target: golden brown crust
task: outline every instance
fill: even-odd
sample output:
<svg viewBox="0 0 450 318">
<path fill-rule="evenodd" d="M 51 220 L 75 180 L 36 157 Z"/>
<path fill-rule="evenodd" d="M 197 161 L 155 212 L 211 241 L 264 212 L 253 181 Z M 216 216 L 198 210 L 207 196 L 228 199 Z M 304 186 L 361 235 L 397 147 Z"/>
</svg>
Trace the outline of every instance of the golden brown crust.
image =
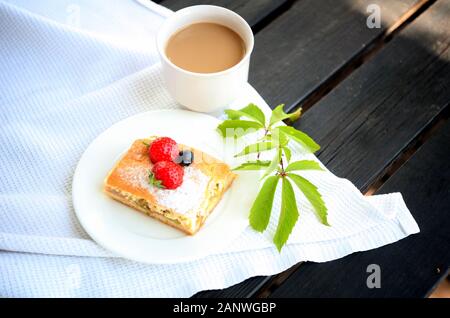
<svg viewBox="0 0 450 318">
<path fill-rule="evenodd" d="M 121 175 L 120 170 L 126 168 L 134 168 L 151 170 L 152 164 L 149 159 L 147 144 L 151 143 L 155 136 L 147 139 L 136 140 L 127 152 L 115 165 L 105 179 L 104 186 L 105 193 L 114 199 L 161 221 L 188 234 L 193 235 L 199 230 L 221 199 L 223 195 L 231 185 L 236 176 L 226 164 L 211 156 L 194 148 L 179 144 L 180 149 L 190 149 L 194 154 L 194 162 L 190 165 L 200 170 L 210 178 L 207 188 L 203 189 L 205 192 L 205 199 L 201 206 L 200 211 L 196 211 L 196 218 L 193 220 L 177 213 L 169 207 L 164 207 L 159 205 L 155 197 L 147 190 L 132 183 Z"/>
</svg>

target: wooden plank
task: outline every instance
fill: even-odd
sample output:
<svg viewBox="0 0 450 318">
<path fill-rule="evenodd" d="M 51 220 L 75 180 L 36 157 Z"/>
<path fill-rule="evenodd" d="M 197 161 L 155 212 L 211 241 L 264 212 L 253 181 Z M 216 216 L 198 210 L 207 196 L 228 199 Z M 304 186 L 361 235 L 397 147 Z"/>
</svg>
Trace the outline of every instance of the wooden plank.
<svg viewBox="0 0 450 318">
<path fill-rule="evenodd" d="M 255 36 L 255 47 L 251 62 L 250 82 L 266 100 L 272 106 L 285 103 L 289 109 L 303 102 L 322 84 L 347 64 L 351 62 L 360 52 L 370 47 L 375 42 L 382 37 L 390 25 L 394 24 L 413 7 L 417 0 L 394 0 L 390 1 L 382 0 L 302 0 L 296 2 L 289 10 L 280 16 Z M 367 27 L 366 21 L 369 14 L 366 10 L 370 4 L 379 6 L 381 10 L 381 27 L 371 29 Z"/>
<path fill-rule="evenodd" d="M 402 32 L 375 57 L 355 72 L 345 81 L 304 115 L 296 126 L 310 134 L 322 147 L 319 157 L 323 163 L 337 175 L 350 179 L 364 192 L 417 136 L 424 129 L 439 117 L 450 100 L 450 1 L 442 0 L 435 4 Z"/>
<path fill-rule="evenodd" d="M 231 0 L 164 0 L 159 3 L 175 11 L 183 8 L 189 6 L 202 4 L 215 5 L 225 7 L 234 11 L 241 15 L 249 24 L 252 28 L 254 32 L 259 30 L 267 23 L 283 11 L 287 9 L 293 1 L 289 0 L 263 0 L 253 1 Z"/>
<path fill-rule="evenodd" d="M 381 52 L 372 60 L 363 66 L 309 111 L 305 114 L 298 127 L 308 132 L 322 145 L 323 149 L 318 157 L 336 174 L 350 179 L 363 191 L 381 175 L 421 134 L 440 119 L 448 117 L 450 106 L 450 0 L 442 0 L 435 4 L 402 32 Z M 314 264 L 302 265 L 287 281 L 287 286 L 275 291 L 274 295 L 286 295 L 292 280 L 296 285 L 295 277 L 303 276 L 302 272 L 308 267 L 308 272 L 332 267 L 338 269 L 340 264 L 346 264 L 345 260 L 329 263 L 337 265 Z M 402 191 L 394 188 L 401 181 L 390 181 L 382 190 Z M 413 202 L 410 207 L 414 215 L 424 206 Z M 416 244 L 429 245 L 426 238 L 415 242 Z M 445 158 L 449 157 L 448 139 L 444 148 L 447 152 Z M 412 264 L 408 270 L 417 270 L 418 265 Z M 351 256 L 350 259 L 364 259 L 364 256 Z M 434 233 L 442 236 L 442 230 Z M 425 204 L 432 204 L 432 201 L 426 200 Z M 298 296 L 305 295 L 302 289 Z M 409 194 L 414 197 L 417 193 L 413 192 Z M 338 277 L 344 275 L 334 272 Z M 382 255 L 375 251 L 373 255 Z M 390 261 L 387 257 L 385 264 Z M 334 290 L 336 296 L 339 291 Z"/>
<path fill-rule="evenodd" d="M 193 296 L 195 298 L 246 298 L 252 295 L 261 288 L 267 278 L 263 276 L 256 276 L 258 277 L 253 277 L 246 280 L 240 283 L 225 289 L 203 291 L 198 293 Z"/>
<path fill-rule="evenodd" d="M 377 193 L 387 193 L 400 191 L 420 227 L 420 233 L 384 247 L 366 252 L 353 254 L 336 261 L 318 264 L 308 263 L 304 264 L 283 284 L 273 292 L 272 297 L 426 297 L 440 280 L 447 275 L 450 264 L 450 219 L 448 215 L 450 207 L 450 146 L 450 121 L 432 138 L 395 174 L 380 189 Z M 381 270 L 381 289 L 370 289 L 365 285 L 368 275 L 366 271 L 369 264 L 378 264 Z"/>
</svg>

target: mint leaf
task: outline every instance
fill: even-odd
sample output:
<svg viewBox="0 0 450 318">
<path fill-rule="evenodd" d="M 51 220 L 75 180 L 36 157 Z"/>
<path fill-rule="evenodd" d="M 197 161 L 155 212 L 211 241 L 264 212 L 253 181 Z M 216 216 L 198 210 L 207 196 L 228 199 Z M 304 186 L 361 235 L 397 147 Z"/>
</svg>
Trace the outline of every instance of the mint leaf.
<svg viewBox="0 0 450 318">
<path fill-rule="evenodd" d="M 298 175 L 294 174 L 288 174 L 288 177 L 293 181 L 311 204 L 313 207 L 320 221 L 325 225 L 329 226 L 327 219 L 327 208 L 316 186 L 306 179 Z"/>
<path fill-rule="evenodd" d="M 292 127 L 286 126 L 281 126 L 276 128 L 289 137 L 303 146 L 309 151 L 313 153 L 320 149 L 320 146 L 310 137 L 306 134 Z"/>
<path fill-rule="evenodd" d="M 150 171 L 149 174 L 149 181 L 148 179 L 149 184 L 154 186 L 158 188 L 164 189 L 165 188 L 161 181 L 155 178 L 154 174 Z"/>
<path fill-rule="evenodd" d="M 224 137 L 242 136 L 243 135 L 265 127 L 259 123 L 254 121 L 234 120 L 224 120 L 217 128 L 220 134 Z M 233 133 L 227 136 L 227 131 Z M 240 134 L 236 133 L 240 132 Z"/>
<path fill-rule="evenodd" d="M 264 114 L 259 107 L 252 103 L 249 104 L 249 105 L 239 110 L 234 110 L 230 109 L 226 110 L 225 111 L 229 118 L 233 120 L 239 119 L 242 117 L 246 117 L 250 119 L 252 119 L 260 123 L 264 126 L 265 124 L 265 116 Z"/>
<path fill-rule="evenodd" d="M 272 142 L 260 142 L 245 147 L 242 151 L 234 156 L 235 157 L 246 155 L 251 153 L 255 153 L 260 152 L 267 151 L 272 149 L 276 147 L 275 146 Z"/>
<path fill-rule="evenodd" d="M 261 161 L 257 160 L 259 161 L 251 161 L 244 163 L 233 169 L 234 170 L 261 170 L 265 169 L 270 165 L 270 161 Z"/>
<path fill-rule="evenodd" d="M 279 217 L 277 229 L 273 239 L 273 241 L 280 252 L 282 248 L 287 241 L 298 219 L 299 215 L 296 203 L 294 191 L 291 184 L 287 178 L 282 178 L 282 197 L 280 217 Z"/>
<path fill-rule="evenodd" d="M 278 150 L 269 165 L 261 179 L 263 179 L 277 169 L 278 166 L 281 158 L 281 149 L 278 149 Z"/>
<path fill-rule="evenodd" d="M 266 229 L 269 222 L 274 198 L 275 192 L 279 178 L 278 176 L 272 176 L 267 178 L 259 192 L 252 206 L 249 217 L 249 222 L 252 228 L 257 231 L 262 232 Z"/>
<path fill-rule="evenodd" d="M 291 158 L 291 150 L 286 146 L 284 147 L 282 147 L 282 149 L 284 153 L 285 157 L 286 155 L 287 162 L 289 162 Z"/>
<path fill-rule="evenodd" d="M 283 111 L 284 104 L 279 104 L 272 112 L 272 114 L 270 120 L 269 126 L 271 126 L 276 123 L 285 119 L 290 119 L 288 120 L 294 121 L 298 119 L 300 117 L 301 113 L 301 108 L 298 109 L 292 113 L 288 114 Z"/>
<path fill-rule="evenodd" d="M 310 160 L 300 160 L 302 161 L 297 161 L 290 164 L 288 166 L 285 170 L 285 172 L 293 171 L 298 170 L 323 170 L 321 166 L 316 161 Z"/>
</svg>

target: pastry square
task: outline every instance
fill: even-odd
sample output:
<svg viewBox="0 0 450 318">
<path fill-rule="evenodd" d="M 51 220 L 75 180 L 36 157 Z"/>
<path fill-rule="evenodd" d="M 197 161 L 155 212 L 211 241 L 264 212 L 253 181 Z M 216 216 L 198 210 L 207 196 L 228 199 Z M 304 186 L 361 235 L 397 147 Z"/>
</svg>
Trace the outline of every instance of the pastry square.
<svg viewBox="0 0 450 318">
<path fill-rule="evenodd" d="M 184 176 L 182 185 L 174 190 L 157 188 L 149 183 L 149 175 L 153 166 L 148 155 L 148 146 L 156 137 L 145 139 L 136 140 L 124 156 L 120 159 L 109 173 L 104 182 L 104 190 L 107 195 L 162 222 L 191 235 L 196 234 L 232 183 L 236 176 L 230 169 L 228 165 L 215 158 L 194 148 L 178 144 L 179 150 L 191 150 L 194 155 L 194 162 L 188 166 L 184 168 Z"/>
</svg>

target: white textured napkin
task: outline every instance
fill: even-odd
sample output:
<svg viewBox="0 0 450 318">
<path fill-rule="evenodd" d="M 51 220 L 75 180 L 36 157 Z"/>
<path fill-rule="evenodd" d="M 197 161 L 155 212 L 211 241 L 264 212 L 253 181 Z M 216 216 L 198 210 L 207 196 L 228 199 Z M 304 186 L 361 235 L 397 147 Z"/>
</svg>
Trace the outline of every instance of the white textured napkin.
<svg viewBox="0 0 450 318">
<path fill-rule="evenodd" d="M 226 287 L 252 276 L 276 274 L 301 261 L 309 260 L 321 262 L 336 259 L 357 251 L 367 250 L 397 241 L 419 230 L 400 194 L 365 197 L 347 180 L 338 178 L 329 172 L 310 171 L 302 173 L 318 186 L 329 209 L 330 227 L 321 226 L 307 202 L 299 194 L 300 219 L 287 245 L 279 255 L 271 242 L 280 205 L 278 194 L 274 203 L 274 213 L 266 235 L 259 235 L 249 228 L 224 251 L 193 262 L 169 265 L 150 265 L 129 261 L 113 255 L 93 242 L 80 226 L 73 211 L 71 199 L 71 181 L 76 164 L 83 151 L 96 136 L 112 124 L 133 114 L 154 109 L 174 109 L 179 107 L 163 88 L 153 38 L 158 26 L 169 11 L 152 3 L 149 11 L 132 1 L 97 1 L 93 7 L 92 1 L 49 1 L 38 6 L 22 1 L 10 1 L 24 8 L 0 2 L 0 174 L 0 296 L 125 297 L 166 297 L 189 296 L 200 290 Z M 268 106 L 252 87 L 248 86 L 232 107 L 241 107 L 252 101 L 269 112 Z M 297 149 L 294 153 L 299 158 L 318 159 Z"/>
</svg>

